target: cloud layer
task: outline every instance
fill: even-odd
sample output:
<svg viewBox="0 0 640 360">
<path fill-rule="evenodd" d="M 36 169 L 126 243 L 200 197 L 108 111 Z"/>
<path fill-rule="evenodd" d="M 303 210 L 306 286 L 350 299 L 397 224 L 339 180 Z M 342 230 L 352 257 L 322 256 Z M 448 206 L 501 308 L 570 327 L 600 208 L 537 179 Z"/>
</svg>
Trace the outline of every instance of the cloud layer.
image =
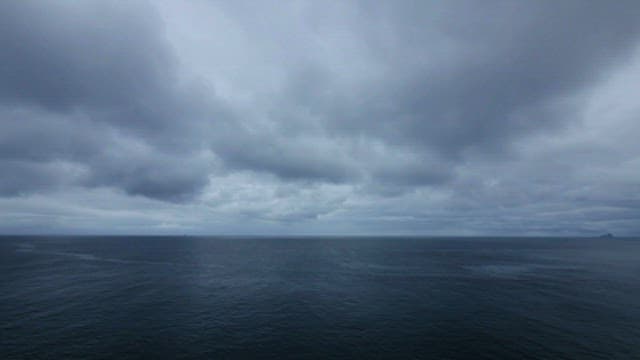
<svg viewBox="0 0 640 360">
<path fill-rule="evenodd" d="M 180 2 L 169 1 L 83 2 L 25 1 L 0 3 L 0 224 L 0 232 L 245 233 L 531 234 L 586 235 L 608 231 L 628 235 L 640 233 L 640 148 L 638 144 L 640 105 L 633 100 L 640 78 L 640 6 L 634 1 L 587 4 L 581 1 L 479 2 L 472 1 L 334 2 Z"/>
</svg>

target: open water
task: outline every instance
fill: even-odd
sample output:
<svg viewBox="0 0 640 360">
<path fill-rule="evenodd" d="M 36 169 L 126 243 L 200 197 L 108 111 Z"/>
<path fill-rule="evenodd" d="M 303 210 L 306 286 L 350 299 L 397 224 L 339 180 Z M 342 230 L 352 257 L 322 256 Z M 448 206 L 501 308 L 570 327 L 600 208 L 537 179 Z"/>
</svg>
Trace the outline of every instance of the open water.
<svg viewBox="0 0 640 360">
<path fill-rule="evenodd" d="M 640 359 L 640 239 L 486 238 L 257 237 L 4 237 L 0 237 L 0 359 L 456 359 Z"/>
</svg>

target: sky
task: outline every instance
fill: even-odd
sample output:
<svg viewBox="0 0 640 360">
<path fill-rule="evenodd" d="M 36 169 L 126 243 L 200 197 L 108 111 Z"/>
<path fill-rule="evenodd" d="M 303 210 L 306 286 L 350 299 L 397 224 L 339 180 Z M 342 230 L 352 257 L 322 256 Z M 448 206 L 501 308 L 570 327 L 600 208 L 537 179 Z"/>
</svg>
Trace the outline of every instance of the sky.
<svg viewBox="0 0 640 360">
<path fill-rule="evenodd" d="M 0 234 L 300 234 L 596 236 L 606 232 L 629 236 L 640 235 L 640 1 L 598 1 L 458 1 L 396 0 L 364 1 L 250 1 L 160 0 L 152 1 L 0 1 Z"/>
</svg>

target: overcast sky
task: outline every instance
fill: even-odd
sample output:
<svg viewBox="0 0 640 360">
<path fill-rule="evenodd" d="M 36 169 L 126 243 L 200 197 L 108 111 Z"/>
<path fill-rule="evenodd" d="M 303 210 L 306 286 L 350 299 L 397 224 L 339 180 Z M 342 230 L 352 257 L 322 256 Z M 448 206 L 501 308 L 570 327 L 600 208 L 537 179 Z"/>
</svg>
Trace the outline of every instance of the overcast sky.
<svg viewBox="0 0 640 360">
<path fill-rule="evenodd" d="M 598 235 L 606 231 L 621 235 L 640 234 L 640 1 L 595 1 L 408 1 L 111 1 L 0 1 L 0 233 L 242 234 Z"/>
</svg>

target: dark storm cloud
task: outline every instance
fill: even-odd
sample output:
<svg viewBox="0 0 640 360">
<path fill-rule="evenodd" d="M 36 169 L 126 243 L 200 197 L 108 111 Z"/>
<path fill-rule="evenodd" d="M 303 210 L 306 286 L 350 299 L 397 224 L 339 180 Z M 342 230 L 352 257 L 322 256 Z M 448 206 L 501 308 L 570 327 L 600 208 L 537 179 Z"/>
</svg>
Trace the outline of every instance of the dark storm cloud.
<svg viewBox="0 0 640 360">
<path fill-rule="evenodd" d="M 254 142 L 251 149 L 236 147 L 224 149 L 224 160 L 230 168 L 270 172 L 286 180 L 306 180 L 311 179 L 332 182 L 344 182 L 354 176 L 346 164 L 340 163 L 340 159 L 316 158 L 297 149 L 288 149 L 280 144 L 267 144 L 259 142 Z"/>
<path fill-rule="evenodd" d="M 40 190 L 49 190 L 64 184 L 69 175 L 64 173 L 70 170 L 58 163 L 33 163 L 7 160 L 0 160 L 3 174 L 0 178 L 0 196 L 16 196 Z"/>
<path fill-rule="evenodd" d="M 622 62 L 638 42 L 640 7 L 635 1 L 603 2 L 563 1 L 450 2 L 438 7 L 429 1 L 365 3 L 362 7 L 368 16 L 361 25 L 362 36 L 373 53 L 378 55 L 389 75 L 373 86 L 363 89 L 354 102 L 345 102 L 340 94 L 333 98 L 326 98 L 332 91 L 321 86 L 314 94 L 298 98 L 315 112 L 323 112 L 322 107 L 334 104 L 323 111 L 330 111 L 328 119 L 337 132 L 366 133 L 396 144 L 412 144 L 449 156 L 460 156 L 467 150 L 499 153 L 509 151 L 503 147 L 521 136 L 544 129 L 552 128 L 572 119 L 566 116 L 562 96 L 568 96 L 601 77 L 613 65 Z M 440 49 L 439 38 L 446 38 L 448 49 Z M 307 77 L 303 82 L 314 81 Z M 306 87 L 314 90 L 315 84 Z M 325 78 L 320 84 L 329 83 Z"/>
<path fill-rule="evenodd" d="M 270 5 L 241 3 L 227 6 L 251 39 L 278 53 L 275 58 L 286 66 L 285 85 L 267 116 L 289 137 L 269 137 L 266 146 L 238 146 L 225 153 L 224 149 L 217 150 L 227 163 L 274 173 L 285 178 L 344 179 L 343 174 L 367 174 L 382 181 L 400 184 L 427 185 L 442 183 L 453 176 L 453 169 L 471 156 L 510 157 L 512 144 L 533 134 L 560 129 L 577 120 L 571 98 L 606 75 L 613 66 L 623 63 L 638 42 L 640 7 L 633 0 L 612 3 L 573 1 L 488 2 L 458 1 L 443 3 L 419 1 L 359 3 L 353 16 L 345 19 L 332 13 L 326 14 L 314 3 L 302 16 L 309 16 L 310 31 L 293 19 L 278 17 Z M 401 166 L 392 162 L 383 170 L 370 165 L 371 158 L 357 158 L 343 169 L 343 160 L 331 158 L 328 165 L 315 155 L 305 158 L 287 148 L 288 139 L 307 133 L 317 125 L 330 137 L 358 139 L 363 136 L 386 143 L 390 153 L 410 146 L 415 152 L 428 154 L 449 165 L 434 167 L 418 160 Z M 328 53 L 345 62 L 353 58 L 366 58 L 378 72 L 354 86 L 344 87 L 341 80 L 352 75 L 323 62 L 324 53 L 310 45 L 319 37 L 333 38 L 328 30 L 347 29 L 338 36 L 353 36 L 352 48 L 344 47 L 345 53 Z M 246 13 L 255 7 L 260 14 L 274 15 L 257 17 Z M 247 139 L 250 144 L 263 144 Z"/>
<path fill-rule="evenodd" d="M 208 172 L 207 163 L 194 154 L 187 154 L 183 155 L 168 153 L 162 153 L 154 149 L 152 153 L 140 154 L 124 158 L 101 155 L 92 161 L 100 165 L 95 166 L 93 176 L 89 184 L 94 185 L 111 185 L 115 184 L 130 194 L 171 201 L 181 201 L 190 200 L 196 191 L 203 188 L 208 183 Z M 127 156 L 126 151 L 122 156 Z"/>
<path fill-rule="evenodd" d="M 630 232 L 638 228 L 629 221 L 638 213 L 637 175 L 628 169 L 640 163 L 637 145 L 627 137 L 638 129 L 633 120 L 636 108 L 618 110 L 621 131 L 604 125 L 609 120 L 586 122 L 607 112 L 589 112 L 593 89 L 607 93 L 602 81 L 625 66 L 640 43 L 640 5 L 635 1 L 424 1 L 264 2 L 29 1 L 0 1 L 0 204 L 35 209 L 50 196 L 84 204 L 111 196 L 121 208 L 162 199 L 165 213 L 139 221 L 173 228 L 170 219 L 191 206 L 189 214 L 206 224 L 208 215 L 226 217 L 243 225 L 246 219 L 292 224 L 329 221 L 372 229 L 457 229 L 462 222 L 469 232 L 516 231 L 527 224 L 535 231 L 599 231 L 614 223 Z M 603 142 L 589 133 L 607 132 L 614 140 Z M 621 84 L 625 95 L 635 90 L 635 85 Z"/>
<path fill-rule="evenodd" d="M 185 169 L 180 166 L 191 161 L 176 161 L 174 152 L 190 158 L 198 148 L 185 139 L 197 125 L 194 115 L 204 107 L 197 91 L 185 91 L 178 83 L 175 60 L 163 35 L 161 21 L 153 8 L 142 2 L 56 2 L 22 1 L 0 3 L 0 42 L 2 49 L 0 56 L 0 104 L 3 108 L 2 158 L 9 162 L 24 161 L 20 168 L 36 169 L 56 160 L 68 160 L 86 168 L 90 173 L 84 184 L 116 186 L 130 193 L 170 200 L 187 197 L 204 187 L 208 174 L 200 167 Z M 41 176 L 23 176 L 19 182 L 2 182 L 8 192 L 28 191 L 48 184 Z M 136 156 L 136 148 L 145 147 L 150 155 Z M 8 173 L 16 167 L 7 163 L 3 164 Z M 16 170 L 8 178 L 20 177 L 20 171 Z"/>
<path fill-rule="evenodd" d="M 0 89 L 3 102 L 23 102 L 29 105 L 34 104 L 56 112 L 68 112 L 77 108 L 103 109 L 107 111 L 132 112 L 145 113 L 145 107 L 156 108 L 160 100 L 167 100 L 172 86 L 172 58 L 165 45 L 161 34 L 157 16 L 139 3 L 93 2 L 80 3 L 43 1 L 21 1 L 1 3 L 0 41 L 3 49 L 1 60 L 0 75 L 3 79 Z M 109 120 L 120 120 L 124 123 L 149 120 L 145 117 L 114 117 Z"/>
<path fill-rule="evenodd" d="M 9 106 L 36 106 L 52 113 L 85 113 L 93 122 L 104 122 L 159 148 L 158 153 L 174 151 L 168 147 L 186 147 L 185 157 L 209 137 L 214 143 L 213 149 L 230 168 L 271 172 L 282 178 L 340 182 L 368 174 L 384 183 L 427 185 L 446 181 L 466 149 L 503 153 L 505 146 L 523 134 L 558 125 L 564 113 L 553 104 L 556 97 L 579 89 L 632 45 L 640 28 L 638 6 L 630 2 L 602 3 L 564 2 L 498 2 L 491 4 L 455 2 L 446 6 L 423 2 L 379 3 L 360 6 L 361 16 L 356 18 L 355 35 L 389 74 L 381 82 L 356 90 L 356 96 L 346 96 L 335 75 L 317 60 L 303 58 L 287 75 L 289 84 L 277 105 L 279 109 L 270 113 L 278 131 L 291 131 L 287 136 L 279 133 L 258 136 L 235 123 L 229 113 L 219 113 L 214 94 L 203 95 L 180 86 L 177 78 L 176 61 L 164 37 L 162 24 L 153 8 L 143 3 L 92 2 L 77 4 L 26 2 L 3 2 L 0 42 L 4 49 L 0 62 L 0 101 Z M 320 119 L 320 124 L 332 137 L 365 134 L 382 141 L 391 147 L 410 145 L 445 158 L 454 158 L 449 165 L 435 168 L 420 162 L 371 166 L 368 158 L 339 159 L 353 157 L 349 152 L 328 157 L 290 144 L 304 129 L 304 111 Z M 154 160 L 132 172 L 105 171 L 97 161 L 88 165 L 103 179 L 132 193 L 167 198 L 173 192 L 189 194 L 207 183 L 204 171 L 193 171 L 153 184 L 156 174 L 167 172 L 162 160 Z M 57 154 L 46 146 L 65 135 L 52 133 L 43 146 L 24 150 L 24 153 Z M 215 124 L 209 136 L 198 132 L 202 119 Z M 445 51 L 435 42 L 444 36 L 455 50 Z M 150 180 L 133 186 L 127 173 Z M 256 41 L 270 33 L 252 34 L 265 28 L 248 28 Z M 283 53 L 298 51 L 296 43 Z M 73 141 L 82 143 L 80 135 Z"/>
</svg>

